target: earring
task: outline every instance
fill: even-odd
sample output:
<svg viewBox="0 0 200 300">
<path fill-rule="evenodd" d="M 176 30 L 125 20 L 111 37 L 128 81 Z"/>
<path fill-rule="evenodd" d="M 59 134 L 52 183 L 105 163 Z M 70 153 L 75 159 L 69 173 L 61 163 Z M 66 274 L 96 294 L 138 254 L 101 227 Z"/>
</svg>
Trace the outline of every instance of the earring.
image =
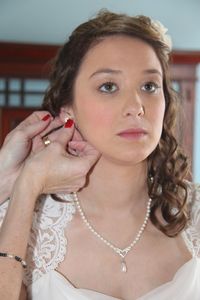
<svg viewBox="0 0 200 300">
<path fill-rule="evenodd" d="M 73 118 L 70 113 L 67 112 L 65 117 L 64 120 L 65 124 L 70 118 L 72 121 Z"/>
</svg>

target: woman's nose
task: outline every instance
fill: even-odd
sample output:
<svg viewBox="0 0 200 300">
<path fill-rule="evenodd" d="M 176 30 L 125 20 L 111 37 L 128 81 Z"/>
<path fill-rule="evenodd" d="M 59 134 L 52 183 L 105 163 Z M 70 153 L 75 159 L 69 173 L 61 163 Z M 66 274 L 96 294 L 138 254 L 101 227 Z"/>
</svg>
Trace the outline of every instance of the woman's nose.
<svg viewBox="0 0 200 300">
<path fill-rule="evenodd" d="M 145 108 L 139 96 L 137 95 L 132 95 L 132 97 L 130 97 L 127 99 L 123 108 L 123 116 L 127 116 L 140 117 L 144 116 L 145 112 Z"/>
</svg>

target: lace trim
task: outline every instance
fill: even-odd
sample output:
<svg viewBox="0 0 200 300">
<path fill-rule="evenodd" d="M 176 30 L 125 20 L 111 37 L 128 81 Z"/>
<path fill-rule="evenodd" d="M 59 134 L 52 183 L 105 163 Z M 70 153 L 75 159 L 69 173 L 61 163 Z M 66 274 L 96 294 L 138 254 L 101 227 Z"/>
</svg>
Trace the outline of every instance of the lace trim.
<svg viewBox="0 0 200 300">
<path fill-rule="evenodd" d="M 64 232 L 67 223 L 71 221 L 72 218 L 75 211 L 75 207 L 70 195 L 62 195 L 62 199 L 70 202 L 57 202 L 49 196 L 45 198 L 39 200 L 36 206 L 33 218 L 33 223 L 28 244 L 26 262 L 27 260 L 28 267 L 25 272 L 24 280 L 25 285 L 29 285 L 34 281 L 40 278 L 44 274 L 57 267 L 59 263 L 63 261 L 66 253 L 67 245 L 67 241 Z"/>
<path fill-rule="evenodd" d="M 186 228 L 182 234 L 182 235 L 189 250 L 192 253 L 193 257 L 200 257 L 200 185 L 196 185 L 191 183 L 188 183 L 188 203 L 191 210 L 190 215 L 190 219 Z"/>
</svg>

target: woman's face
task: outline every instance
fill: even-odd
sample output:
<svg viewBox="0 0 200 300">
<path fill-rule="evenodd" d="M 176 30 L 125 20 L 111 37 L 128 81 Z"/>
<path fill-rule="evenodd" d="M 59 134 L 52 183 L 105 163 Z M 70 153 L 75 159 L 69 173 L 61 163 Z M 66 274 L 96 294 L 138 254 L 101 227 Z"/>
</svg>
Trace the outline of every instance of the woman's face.
<svg viewBox="0 0 200 300">
<path fill-rule="evenodd" d="M 158 144 L 161 135 L 165 108 L 165 102 L 162 83 L 163 79 L 162 70 L 160 63 L 153 49 L 147 44 L 139 39 L 123 36 L 114 36 L 106 38 L 89 50 L 83 61 L 77 76 L 74 87 L 74 100 L 72 108 L 76 123 L 84 138 L 100 151 L 105 158 L 119 163 L 134 164 L 146 159 Z"/>
</svg>

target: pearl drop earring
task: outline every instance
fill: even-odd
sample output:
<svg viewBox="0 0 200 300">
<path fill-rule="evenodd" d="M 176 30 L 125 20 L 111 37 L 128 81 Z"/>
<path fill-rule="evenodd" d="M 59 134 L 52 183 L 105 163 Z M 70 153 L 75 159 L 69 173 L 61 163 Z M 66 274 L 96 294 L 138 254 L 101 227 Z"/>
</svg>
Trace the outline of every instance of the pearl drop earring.
<svg viewBox="0 0 200 300">
<path fill-rule="evenodd" d="M 67 112 L 65 117 L 64 120 L 65 124 L 69 119 L 73 119 L 70 113 Z"/>
</svg>

